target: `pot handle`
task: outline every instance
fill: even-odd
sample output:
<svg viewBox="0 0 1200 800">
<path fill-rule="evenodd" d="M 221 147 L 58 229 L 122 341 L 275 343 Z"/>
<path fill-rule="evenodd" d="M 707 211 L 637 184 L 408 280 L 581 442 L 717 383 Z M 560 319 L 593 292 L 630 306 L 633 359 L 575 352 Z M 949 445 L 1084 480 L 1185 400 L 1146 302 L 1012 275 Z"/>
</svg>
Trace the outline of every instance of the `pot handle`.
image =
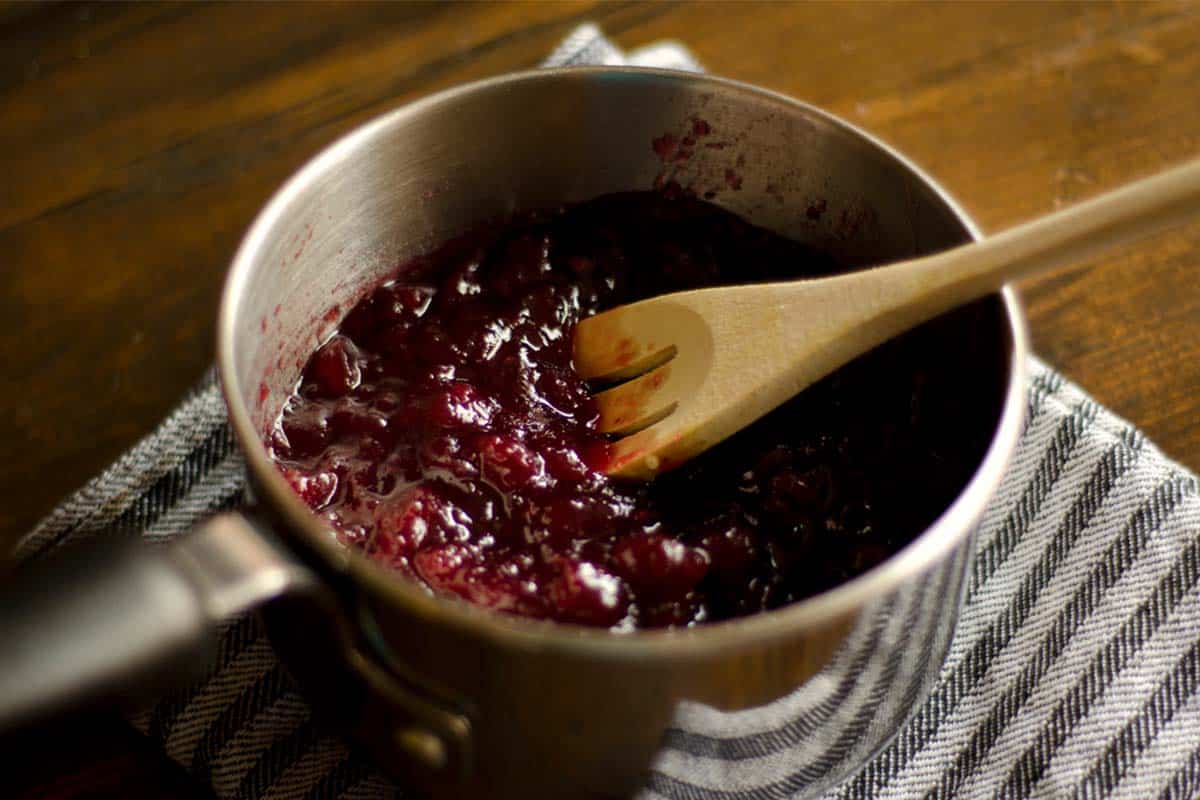
<svg viewBox="0 0 1200 800">
<path fill-rule="evenodd" d="M 288 593 L 319 590 L 319 579 L 278 544 L 251 519 L 235 512 L 211 517 L 186 536 L 162 546 L 127 540 L 94 542 L 17 571 L 0 582 L 0 732 L 35 723 L 67 710 L 89 705 L 143 701 L 200 678 L 216 659 L 215 626 L 222 620 Z"/>
</svg>

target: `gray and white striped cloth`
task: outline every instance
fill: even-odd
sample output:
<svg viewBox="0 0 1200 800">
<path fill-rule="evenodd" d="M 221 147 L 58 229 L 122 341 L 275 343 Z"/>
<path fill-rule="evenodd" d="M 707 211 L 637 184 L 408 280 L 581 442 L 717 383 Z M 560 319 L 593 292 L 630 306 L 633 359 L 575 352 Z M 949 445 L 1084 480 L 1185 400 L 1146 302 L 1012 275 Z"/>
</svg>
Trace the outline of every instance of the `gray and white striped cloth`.
<svg viewBox="0 0 1200 800">
<path fill-rule="evenodd" d="M 931 692 L 889 742 L 852 776 L 824 790 L 825 798 L 1125 798 L 1173 800 L 1200 797 L 1200 493 L 1196 477 L 1170 461 L 1133 428 L 1101 407 L 1079 389 L 1034 359 L 1030 371 L 1028 420 L 1011 466 L 983 521 L 973 552 L 967 597 L 949 655 Z M 137 721 L 145 732 L 223 800 L 396 797 L 401 793 L 340 740 L 323 730 L 275 658 L 256 616 L 231 621 L 222 632 L 218 665 L 206 680 L 161 702 Z M 216 509 L 237 506 L 244 490 L 242 466 L 211 374 L 155 432 L 51 514 L 20 545 L 17 556 L 31 559 L 69 540 L 131 531 L 157 541 L 177 535 Z M 840 759 L 853 757 L 853 745 L 814 754 L 808 732 L 851 707 L 857 681 L 825 679 L 760 709 L 729 714 L 683 708 L 649 777 L 644 797 L 779 799 L 809 793 Z M 624 55 L 589 24 L 571 34 L 546 64 L 627 63 L 700 69 L 684 47 L 666 42 Z M 886 637 L 889 631 L 862 626 L 853 636 Z M 838 659 L 854 658 L 853 641 Z"/>
</svg>

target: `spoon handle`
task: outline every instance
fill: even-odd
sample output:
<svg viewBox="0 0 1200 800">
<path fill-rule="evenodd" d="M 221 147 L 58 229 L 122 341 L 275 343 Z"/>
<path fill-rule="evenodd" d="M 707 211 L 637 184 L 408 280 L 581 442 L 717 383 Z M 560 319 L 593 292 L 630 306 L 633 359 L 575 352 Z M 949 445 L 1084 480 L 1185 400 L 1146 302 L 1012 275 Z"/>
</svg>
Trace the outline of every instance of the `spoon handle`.
<svg viewBox="0 0 1200 800">
<path fill-rule="evenodd" d="M 1200 209 L 1200 159 L 1028 222 L 1023 223 L 980 241 L 899 265 L 897 278 L 908 284 L 933 305 L 931 316 L 987 294 L 1009 282 L 1043 270 L 1083 260 L 1092 255 L 1196 217 Z"/>
</svg>

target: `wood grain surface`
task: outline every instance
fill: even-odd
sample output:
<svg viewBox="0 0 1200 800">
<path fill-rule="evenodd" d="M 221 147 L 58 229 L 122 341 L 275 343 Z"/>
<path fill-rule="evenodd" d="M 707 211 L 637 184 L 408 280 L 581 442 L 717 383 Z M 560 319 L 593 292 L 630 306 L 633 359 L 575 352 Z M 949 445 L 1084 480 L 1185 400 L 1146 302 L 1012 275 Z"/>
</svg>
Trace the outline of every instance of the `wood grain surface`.
<svg viewBox="0 0 1200 800">
<path fill-rule="evenodd" d="M 0 547 L 9 544 L 55 504 L 153 427 L 212 361 L 212 329 L 223 273 L 241 233 L 274 187 L 321 146 L 373 115 L 443 86 L 534 65 L 577 23 L 594 20 L 625 47 L 669 37 L 685 41 L 712 72 L 778 89 L 828 109 L 893 143 L 942 182 L 986 228 L 994 230 L 1200 154 L 1200 3 L 658 3 L 544 3 L 520 4 L 0 4 L 0 424 Z M 1190 467 L 1200 466 L 1200 227 L 1194 224 L 1119 255 L 1023 285 L 1036 351 Z M 179 793 L 168 770 L 134 747 L 114 746 L 94 720 L 67 748 L 26 748 L 24 796 L 97 796 L 148 797 Z M 63 781 L 62 776 L 116 758 L 118 782 Z"/>
</svg>

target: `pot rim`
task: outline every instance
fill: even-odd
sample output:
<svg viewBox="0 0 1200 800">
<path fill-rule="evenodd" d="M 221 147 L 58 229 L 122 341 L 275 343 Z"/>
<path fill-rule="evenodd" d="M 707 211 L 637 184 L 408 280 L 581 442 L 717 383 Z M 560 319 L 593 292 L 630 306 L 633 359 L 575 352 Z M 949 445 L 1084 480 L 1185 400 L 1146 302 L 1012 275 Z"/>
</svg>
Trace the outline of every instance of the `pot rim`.
<svg viewBox="0 0 1200 800">
<path fill-rule="evenodd" d="M 218 371 L 231 424 L 262 503 L 271 507 L 332 567 L 362 582 L 371 593 L 426 619 L 429 624 L 443 624 L 509 647 L 532 649 L 562 648 L 592 657 L 628 660 L 710 656 L 737 647 L 783 639 L 834 623 L 934 564 L 971 533 L 996 489 L 1014 451 L 1024 417 L 1024 393 L 1028 340 L 1025 320 L 1013 287 L 1007 285 L 1000 293 L 1012 347 L 1008 360 L 1008 378 L 1000 419 L 986 453 L 962 492 L 932 524 L 881 564 L 829 590 L 772 611 L 675 630 L 654 629 L 615 633 L 610 630 L 499 614 L 458 599 L 438 596 L 335 543 L 327 528 L 292 491 L 271 460 L 246 403 L 235 367 L 236 326 L 240 301 L 271 229 L 286 216 L 292 204 L 318 177 L 335 168 L 381 132 L 442 104 L 525 81 L 547 81 L 628 74 L 655 77 L 668 81 L 699 82 L 766 100 L 820 119 L 871 146 L 923 183 L 951 211 L 973 241 L 983 237 L 972 218 L 939 183 L 886 143 L 830 113 L 780 93 L 735 80 L 676 70 L 634 67 L 581 66 L 515 72 L 456 86 L 411 102 L 383 114 L 345 134 L 308 161 L 277 190 L 256 217 L 235 253 L 222 294 L 216 332 Z"/>
</svg>

